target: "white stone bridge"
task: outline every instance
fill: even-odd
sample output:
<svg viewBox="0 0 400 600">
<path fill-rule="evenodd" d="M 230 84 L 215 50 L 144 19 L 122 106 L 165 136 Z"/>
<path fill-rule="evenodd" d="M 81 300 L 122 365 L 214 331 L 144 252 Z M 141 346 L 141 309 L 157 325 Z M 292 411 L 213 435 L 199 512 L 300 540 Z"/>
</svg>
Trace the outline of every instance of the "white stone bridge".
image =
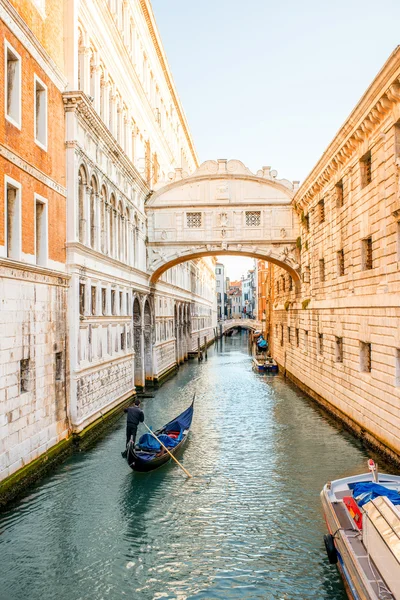
<svg viewBox="0 0 400 600">
<path fill-rule="evenodd" d="M 171 183 L 154 192 L 146 201 L 146 211 L 148 219 L 148 270 L 151 275 L 151 282 L 155 283 L 162 273 L 174 265 L 204 256 L 235 255 L 249 256 L 269 261 L 286 269 L 293 277 L 295 284 L 299 285 L 299 267 L 296 246 L 296 240 L 299 235 L 298 218 L 292 207 L 291 202 L 298 183 L 276 178 L 277 173 L 266 167 L 254 174 L 239 160 L 205 161 L 190 177 L 179 169 L 170 176 Z"/>
<path fill-rule="evenodd" d="M 230 330 L 236 328 L 240 327 L 244 329 L 247 329 L 251 331 L 262 330 L 264 324 L 260 321 L 251 319 L 229 319 L 231 320 L 220 321 L 218 324 L 218 333 L 220 333 L 220 327 L 222 324 L 222 328 L 223 334 Z"/>
</svg>

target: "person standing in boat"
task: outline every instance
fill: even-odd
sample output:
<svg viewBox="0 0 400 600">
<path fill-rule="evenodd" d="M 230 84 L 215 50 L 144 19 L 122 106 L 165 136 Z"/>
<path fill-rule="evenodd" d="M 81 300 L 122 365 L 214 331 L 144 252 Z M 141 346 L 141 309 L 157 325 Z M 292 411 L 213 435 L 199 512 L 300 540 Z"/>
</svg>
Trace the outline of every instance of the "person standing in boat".
<svg viewBox="0 0 400 600">
<path fill-rule="evenodd" d="M 126 438 L 126 445 L 127 447 L 132 436 L 133 444 L 135 444 L 136 436 L 137 432 L 137 428 L 140 422 L 144 422 L 144 414 L 140 407 L 140 400 L 136 399 L 133 406 L 128 407 L 124 409 L 124 412 L 127 413 Z M 123 457 L 126 457 L 127 451 L 126 449 L 122 454 Z"/>
</svg>

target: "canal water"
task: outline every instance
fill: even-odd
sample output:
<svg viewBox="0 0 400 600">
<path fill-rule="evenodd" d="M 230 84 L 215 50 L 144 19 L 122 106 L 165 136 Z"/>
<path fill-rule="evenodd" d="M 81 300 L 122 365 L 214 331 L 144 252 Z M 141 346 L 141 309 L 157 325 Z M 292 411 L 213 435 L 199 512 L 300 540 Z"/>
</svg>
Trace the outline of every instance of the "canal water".
<svg viewBox="0 0 400 600">
<path fill-rule="evenodd" d="M 252 371 L 246 335 L 242 334 L 227 339 L 210 349 L 207 362 L 192 361 L 181 368 L 176 376 L 142 403 L 147 423 L 159 427 L 187 407 L 196 392 L 195 414 L 190 438 L 182 454 L 183 465 L 195 476 L 189 481 L 175 464 L 169 464 L 154 473 L 140 474 L 132 472 L 120 454 L 124 444 L 124 419 L 93 448 L 73 456 L 0 517 L 0 599 L 5 600 L 64 600 L 249 599 L 315 599 L 344 600 L 346 596 L 337 569 L 328 564 L 323 546 L 324 525 L 318 494 L 326 480 L 365 471 L 367 454 L 358 441 L 341 428 L 281 376 L 262 376 Z"/>
</svg>

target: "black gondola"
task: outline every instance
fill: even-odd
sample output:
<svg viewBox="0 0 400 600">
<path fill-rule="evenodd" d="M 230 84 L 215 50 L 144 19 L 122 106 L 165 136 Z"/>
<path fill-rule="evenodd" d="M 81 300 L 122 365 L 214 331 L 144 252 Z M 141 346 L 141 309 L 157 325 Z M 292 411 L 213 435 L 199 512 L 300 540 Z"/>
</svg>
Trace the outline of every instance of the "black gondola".
<svg viewBox="0 0 400 600">
<path fill-rule="evenodd" d="M 146 472 L 154 470 L 160 467 L 166 463 L 171 459 L 170 455 L 162 448 L 157 448 L 157 443 L 150 433 L 142 435 L 135 447 L 132 442 L 128 444 L 126 458 L 129 465 L 133 470 L 141 472 Z M 181 414 L 158 430 L 154 432 L 157 437 L 161 436 L 163 443 L 167 442 L 166 445 L 168 445 L 167 437 L 171 440 L 171 444 L 176 442 L 176 445 L 168 448 L 172 455 L 177 454 L 184 445 L 188 436 L 193 417 L 194 403 L 194 397 L 191 405 Z M 154 446 L 154 448 L 144 449 L 145 442 Z"/>
</svg>

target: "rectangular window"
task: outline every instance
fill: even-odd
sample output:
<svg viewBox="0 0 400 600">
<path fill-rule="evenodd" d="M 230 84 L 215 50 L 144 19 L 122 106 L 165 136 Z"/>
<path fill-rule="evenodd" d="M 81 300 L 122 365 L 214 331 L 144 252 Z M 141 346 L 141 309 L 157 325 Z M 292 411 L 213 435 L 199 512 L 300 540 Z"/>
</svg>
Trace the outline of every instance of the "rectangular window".
<svg viewBox="0 0 400 600">
<path fill-rule="evenodd" d="M 323 341 L 323 335 L 324 334 L 320 333 L 318 335 L 318 353 L 319 355 L 323 355 L 324 350 Z"/>
<path fill-rule="evenodd" d="M 310 283 L 310 272 L 311 270 L 309 265 L 304 267 L 306 268 L 305 269 L 302 275 L 303 281 L 305 283 Z"/>
<path fill-rule="evenodd" d="M 63 354 L 62 352 L 57 352 L 55 355 L 55 377 L 56 381 L 61 381 L 63 378 L 63 362 L 62 358 Z"/>
<path fill-rule="evenodd" d="M 361 182 L 361 187 L 363 188 L 367 186 L 371 182 L 372 178 L 372 172 L 371 168 L 372 164 L 371 155 L 371 151 L 368 151 L 360 160 Z"/>
<path fill-rule="evenodd" d="M 285 292 L 286 290 L 286 283 L 285 278 L 286 277 L 282 276 L 282 291 Z"/>
<path fill-rule="evenodd" d="M 29 363 L 29 359 L 22 359 L 20 362 L 20 393 L 24 393 L 29 391 L 29 382 L 30 376 Z"/>
<path fill-rule="evenodd" d="M 360 342 L 360 370 L 363 372 L 371 372 L 371 344 L 369 343 Z"/>
<path fill-rule="evenodd" d="M 300 343 L 299 334 L 299 328 L 296 328 L 295 332 L 296 340 L 296 345 L 298 348 Z"/>
<path fill-rule="evenodd" d="M 21 259 L 21 185 L 7 177 L 5 179 L 5 195 L 6 205 L 5 209 L 6 247 L 6 253 L 7 257 L 17 260 Z"/>
<path fill-rule="evenodd" d="M 107 311 L 107 292 L 106 288 L 102 288 L 101 290 L 102 308 L 102 315 L 106 315 Z"/>
<path fill-rule="evenodd" d="M 126 292 L 126 315 L 129 315 L 130 313 L 129 298 L 129 294 L 130 293 Z"/>
<path fill-rule="evenodd" d="M 283 346 L 284 344 L 284 328 L 282 324 L 281 323 L 280 330 L 280 345 Z"/>
<path fill-rule="evenodd" d="M 287 330 L 288 344 L 291 344 L 291 329 L 289 325 L 287 328 Z"/>
<path fill-rule="evenodd" d="M 289 276 L 289 291 L 292 291 L 293 287 L 293 281 L 292 276 Z"/>
<path fill-rule="evenodd" d="M 121 350 L 125 350 L 125 332 L 124 330 L 121 334 Z"/>
<path fill-rule="evenodd" d="M 304 350 L 307 354 L 308 350 L 308 332 L 306 329 L 304 332 Z"/>
<path fill-rule="evenodd" d="M 36 143 L 43 149 L 47 151 L 47 116 L 48 110 L 47 91 L 47 87 L 35 74 L 34 79 L 34 116 L 35 138 Z"/>
<path fill-rule="evenodd" d="M 245 215 L 246 225 L 248 227 L 259 227 L 261 223 L 261 211 L 245 211 Z"/>
<path fill-rule="evenodd" d="M 398 221 L 397 224 L 397 261 L 400 261 L 400 221 Z"/>
<path fill-rule="evenodd" d="M 35 195 L 35 240 L 36 264 L 43 266 L 47 266 L 48 256 L 48 225 L 47 204 L 45 200 Z"/>
<path fill-rule="evenodd" d="M 21 57 L 5 40 L 5 116 L 8 121 L 20 129 L 21 129 Z"/>
<path fill-rule="evenodd" d="M 200 212 L 188 212 L 187 214 L 186 212 L 187 223 L 187 227 L 190 228 L 201 228 L 202 224 L 202 213 Z"/>
<path fill-rule="evenodd" d="M 80 283 L 79 288 L 79 312 L 81 316 L 85 315 L 86 301 L 86 286 L 84 283 Z"/>
<path fill-rule="evenodd" d="M 337 208 L 339 208 L 343 207 L 344 201 L 344 192 L 343 181 L 342 179 L 336 184 L 335 188 L 336 194 L 336 204 Z"/>
<path fill-rule="evenodd" d="M 337 273 L 339 277 L 344 275 L 345 274 L 344 265 L 344 253 L 343 249 L 337 252 Z"/>
<path fill-rule="evenodd" d="M 324 282 L 325 280 L 325 263 L 324 259 L 320 259 L 319 262 L 319 274 L 320 282 Z"/>
<path fill-rule="evenodd" d="M 122 315 L 123 313 L 123 294 L 120 290 L 119 295 L 119 314 Z"/>
<path fill-rule="evenodd" d="M 324 199 L 321 199 L 318 203 L 318 209 L 319 223 L 323 223 L 325 220 L 325 203 Z"/>
<path fill-rule="evenodd" d="M 341 363 L 343 362 L 343 338 L 339 337 L 335 337 L 335 361 Z"/>
<path fill-rule="evenodd" d="M 395 385 L 396 387 L 400 387 L 400 349 L 396 349 L 395 352 Z"/>
<path fill-rule="evenodd" d="M 372 247 L 372 239 L 373 238 L 369 237 L 363 240 L 362 241 L 362 269 L 365 270 L 369 270 L 373 268 Z"/>
<path fill-rule="evenodd" d="M 112 315 L 116 315 L 116 294 L 115 290 L 111 290 L 111 313 Z"/>
<path fill-rule="evenodd" d="M 281 294 L 280 293 L 280 284 L 279 279 L 276 284 L 277 295 Z"/>
<path fill-rule="evenodd" d="M 97 314 L 96 299 L 96 295 L 97 291 L 96 286 L 91 286 L 91 313 L 92 315 L 96 315 Z"/>
</svg>

